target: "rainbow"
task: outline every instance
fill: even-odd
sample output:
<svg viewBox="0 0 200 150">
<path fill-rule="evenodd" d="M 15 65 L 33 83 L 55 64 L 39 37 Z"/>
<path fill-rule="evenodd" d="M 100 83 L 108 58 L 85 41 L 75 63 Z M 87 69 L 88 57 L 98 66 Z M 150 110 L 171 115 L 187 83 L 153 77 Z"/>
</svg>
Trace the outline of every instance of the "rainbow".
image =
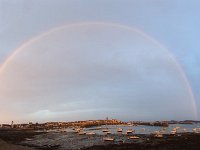
<svg viewBox="0 0 200 150">
<path fill-rule="evenodd" d="M 196 119 L 198 117 L 197 112 L 196 100 L 194 96 L 192 88 L 186 76 L 186 75 L 181 66 L 178 62 L 174 57 L 170 50 L 164 46 L 159 42 L 150 36 L 138 29 L 133 27 L 130 27 L 128 26 L 115 23 L 99 22 L 86 22 L 82 23 L 82 22 L 80 23 L 68 24 L 54 28 L 49 31 L 43 33 L 31 39 L 23 44 L 12 53 L 11 54 L 3 63 L 0 67 L 0 76 L 7 66 L 12 60 L 19 52 L 23 51 L 24 48 L 30 45 L 36 41 L 37 41 L 50 34 L 63 29 L 72 27 L 76 26 L 93 25 L 97 25 L 95 26 L 102 25 L 106 25 L 108 26 L 122 28 L 130 31 L 131 32 L 135 32 L 139 34 L 145 38 L 149 40 L 158 46 L 160 49 L 169 53 L 169 56 L 176 66 L 181 75 L 185 82 L 192 100 L 192 105 L 195 116 Z"/>
</svg>

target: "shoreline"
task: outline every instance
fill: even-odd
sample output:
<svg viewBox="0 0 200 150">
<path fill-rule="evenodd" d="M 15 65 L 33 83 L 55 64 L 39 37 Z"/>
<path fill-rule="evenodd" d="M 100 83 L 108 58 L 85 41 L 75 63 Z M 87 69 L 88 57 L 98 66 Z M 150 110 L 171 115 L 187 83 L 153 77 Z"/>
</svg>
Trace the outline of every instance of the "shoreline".
<svg viewBox="0 0 200 150">
<path fill-rule="evenodd" d="M 49 133 L 29 131 L 17 130 L 0 130 L 0 150 L 70 150 L 68 149 L 74 150 L 78 149 L 87 150 L 107 150 L 111 149 L 118 150 L 126 149 L 130 150 L 132 149 L 139 150 L 143 149 L 156 150 L 164 150 L 168 149 L 173 150 L 185 149 L 187 150 L 192 149 L 197 150 L 200 146 L 199 140 L 200 141 L 200 133 L 185 133 L 174 135 L 164 134 L 162 138 L 154 137 L 153 135 L 141 134 L 133 134 L 141 138 L 133 140 L 128 139 L 127 135 L 120 134 L 100 135 L 78 135 L 77 133 L 67 132 L 63 133 L 49 132 Z M 107 142 L 103 141 L 103 137 L 111 137 L 116 139 L 116 141 L 112 142 Z M 116 143 L 117 139 L 122 139 L 125 143 L 117 142 Z"/>
<path fill-rule="evenodd" d="M 164 138 L 159 138 L 151 137 L 149 138 L 148 134 L 144 141 L 137 142 L 139 141 L 135 141 L 131 143 L 116 144 L 100 145 L 95 145 L 91 147 L 81 149 L 84 150 L 126 150 L 150 150 L 184 150 L 199 150 L 200 145 L 199 140 L 200 142 L 200 134 L 186 133 L 188 134 L 184 134 L 177 136 L 175 136 L 165 135 Z"/>
</svg>

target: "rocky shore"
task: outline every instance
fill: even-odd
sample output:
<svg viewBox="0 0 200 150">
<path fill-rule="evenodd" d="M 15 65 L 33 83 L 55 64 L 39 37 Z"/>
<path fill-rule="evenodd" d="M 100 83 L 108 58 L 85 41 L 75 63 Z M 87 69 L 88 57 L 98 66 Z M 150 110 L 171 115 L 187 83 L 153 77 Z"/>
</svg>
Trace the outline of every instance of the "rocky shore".
<svg viewBox="0 0 200 150">
<path fill-rule="evenodd" d="M 0 130 L 0 150 L 75 150 L 79 149 L 86 150 L 126 150 L 124 149 L 133 150 L 131 149 L 138 150 L 179 150 L 188 150 L 192 149 L 194 150 L 198 150 L 200 146 L 200 134 L 189 133 L 185 133 L 174 135 L 164 135 L 160 138 L 149 135 L 142 134 L 134 135 L 139 137 L 139 139 L 129 139 L 129 136 L 122 134 L 100 135 L 78 135 L 77 133 L 67 132 L 51 132 L 45 133 L 32 131 L 16 130 L 12 130 Z M 115 139 L 114 141 L 110 142 L 106 142 L 102 139 L 105 137 L 109 137 Z"/>
<path fill-rule="evenodd" d="M 31 131 L 27 131 L 12 129 L 0 129 L 0 150 L 34 150 L 33 148 L 26 146 L 19 145 L 20 142 L 26 140 L 26 138 L 31 138 L 38 134 L 39 134 L 39 133 Z"/>
</svg>

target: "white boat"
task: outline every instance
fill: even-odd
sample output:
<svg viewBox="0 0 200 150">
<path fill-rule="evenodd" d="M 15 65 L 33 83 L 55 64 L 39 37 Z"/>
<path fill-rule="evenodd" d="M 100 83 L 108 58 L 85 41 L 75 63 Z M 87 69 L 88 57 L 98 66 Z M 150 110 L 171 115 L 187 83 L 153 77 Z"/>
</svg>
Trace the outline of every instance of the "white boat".
<svg viewBox="0 0 200 150">
<path fill-rule="evenodd" d="M 129 139 L 139 139 L 141 137 L 135 136 L 130 136 Z"/>
<path fill-rule="evenodd" d="M 192 129 L 193 132 L 196 133 L 200 133 L 200 128 L 196 128 Z"/>
<path fill-rule="evenodd" d="M 127 126 L 133 126 L 133 124 L 131 123 L 127 123 Z"/>
<path fill-rule="evenodd" d="M 95 128 L 97 129 L 95 130 L 99 130 L 102 129 L 102 128 L 103 127 L 99 126 Z"/>
<path fill-rule="evenodd" d="M 183 132 L 187 133 L 185 132 L 188 132 L 188 129 L 185 129 L 184 127 Z"/>
<path fill-rule="evenodd" d="M 178 132 L 176 130 L 172 130 L 170 133 L 172 135 L 174 135 Z"/>
<path fill-rule="evenodd" d="M 93 132 L 90 132 L 86 133 L 86 135 L 95 135 L 97 133 Z"/>
<path fill-rule="evenodd" d="M 102 132 L 108 132 L 110 131 L 106 128 L 107 129 L 103 129 Z"/>
<path fill-rule="evenodd" d="M 160 134 L 160 131 L 154 131 L 153 135 L 154 134 Z"/>
<path fill-rule="evenodd" d="M 162 138 L 163 136 L 163 134 L 155 134 L 155 136 L 153 137 Z"/>
<path fill-rule="evenodd" d="M 81 131 L 77 134 L 81 135 L 85 135 L 87 133 L 82 131 Z"/>
<path fill-rule="evenodd" d="M 164 132 L 167 128 L 165 127 L 163 127 Z"/>
<path fill-rule="evenodd" d="M 114 141 L 114 138 L 106 137 L 102 139 L 105 141 Z"/>
<path fill-rule="evenodd" d="M 124 130 L 122 128 L 118 128 L 117 131 L 118 132 L 122 132 Z"/>
<path fill-rule="evenodd" d="M 131 129 L 129 129 L 125 132 L 128 134 L 133 132 L 133 130 Z"/>
</svg>

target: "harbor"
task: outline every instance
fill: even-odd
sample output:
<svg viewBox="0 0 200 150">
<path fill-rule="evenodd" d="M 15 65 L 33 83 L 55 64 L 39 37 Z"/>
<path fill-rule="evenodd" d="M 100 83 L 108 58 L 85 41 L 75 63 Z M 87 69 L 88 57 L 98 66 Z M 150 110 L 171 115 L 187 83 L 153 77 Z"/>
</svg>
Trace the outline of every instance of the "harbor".
<svg viewBox="0 0 200 150">
<path fill-rule="evenodd" d="M 0 135 L 1 143 L 14 144 L 14 146 L 19 147 L 20 145 L 20 150 L 55 150 L 76 150 L 81 149 L 86 150 L 95 149 L 134 149 L 161 149 L 168 146 L 172 149 L 180 149 L 185 148 L 184 143 L 188 143 L 186 149 L 195 149 L 199 143 L 200 135 L 200 123 L 184 124 L 171 124 L 170 123 L 168 127 L 162 126 L 136 125 L 128 123 L 123 124 L 119 124 L 101 125 L 88 127 L 72 126 L 64 128 L 47 129 L 43 130 L 39 129 L 35 130 L 14 128 L 0 128 Z M 1 144 L 0 150 L 7 150 L 5 148 L 1 149 L 2 145 Z"/>
</svg>

